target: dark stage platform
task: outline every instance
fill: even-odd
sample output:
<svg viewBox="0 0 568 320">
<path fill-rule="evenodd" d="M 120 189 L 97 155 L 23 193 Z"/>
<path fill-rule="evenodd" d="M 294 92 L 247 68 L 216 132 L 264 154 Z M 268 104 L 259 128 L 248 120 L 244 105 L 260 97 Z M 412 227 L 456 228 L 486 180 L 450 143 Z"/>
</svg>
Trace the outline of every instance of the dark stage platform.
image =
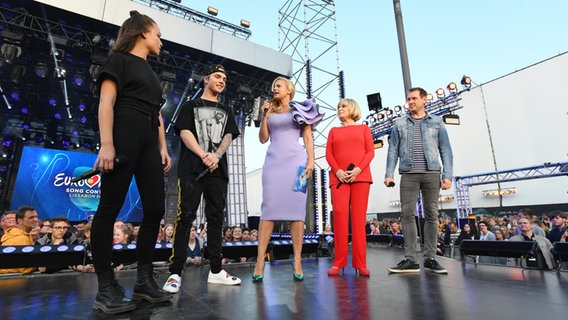
<svg viewBox="0 0 568 320">
<path fill-rule="evenodd" d="M 417 274 L 389 274 L 387 268 L 395 265 L 403 256 L 403 249 L 368 244 L 368 266 L 372 273 L 370 278 L 356 276 L 352 268 L 346 268 L 344 276 L 328 277 L 327 270 L 331 265 L 331 258 L 303 259 L 305 282 L 293 282 L 291 261 L 278 261 L 272 265 L 267 264 L 264 283 L 252 283 L 253 264 L 226 265 L 225 269 L 243 279 L 241 286 L 207 285 L 206 280 L 209 267 L 187 267 L 185 271 L 181 290 L 171 302 L 160 304 L 139 303 L 136 311 L 112 316 L 93 310 L 92 306 L 96 293 L 96 275 L 67 272 L 54 275 L 35 275 L 12 278 L 0 277 L 0 319 L 257 319 L 512 319 L 557 319 L 565 317 L 568 311 L 568 272 L 544 271 L 485 265 L 463 264 L 459 261 L 439 257 L 440 263 L 448 269 L 449 275 L 434 274 L 423 271 Z M 130 297 L 136 270 L 118 272 L 117 277 Z M 160 275 L 159 285 L 167 279 L 167 269 L 157 269 Z"/>
</svg>

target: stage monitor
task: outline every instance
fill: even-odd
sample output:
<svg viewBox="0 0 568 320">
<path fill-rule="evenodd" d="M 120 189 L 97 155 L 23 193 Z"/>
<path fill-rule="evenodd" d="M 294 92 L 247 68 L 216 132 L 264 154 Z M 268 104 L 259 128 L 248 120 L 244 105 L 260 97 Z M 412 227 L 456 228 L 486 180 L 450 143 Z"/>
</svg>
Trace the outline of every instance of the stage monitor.
<svg viewBox="0 0 568 320">
<path fill-rule="evenodd" d="M 24 146 L 17 175 L 10 208 L 14 210 L 23 205 L 28 205 L 36 208 L 40 219 L 51 218 L 63 215 L 71 221 L 89 220 L 96 212 L 100 197 L 100 174 L 91 178 L 72 183 L 71 178 L 80 175 L 86 171 L 91 170 L 97 156 L 96 154 L 63 150 L 58 150 Z M 137 187 L 134 178 L 131 183 L 123 206 L 118 216 L 121 220 L 131 222 L 138 222 L 142 220 L 142 208 Z"/>
</svg>

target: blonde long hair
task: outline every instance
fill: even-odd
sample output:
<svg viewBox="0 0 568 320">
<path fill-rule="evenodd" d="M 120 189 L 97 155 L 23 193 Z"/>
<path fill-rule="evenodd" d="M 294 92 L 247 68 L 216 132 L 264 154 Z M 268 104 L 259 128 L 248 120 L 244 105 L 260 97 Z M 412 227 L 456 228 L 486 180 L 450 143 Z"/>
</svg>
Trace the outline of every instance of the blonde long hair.
<svg viewBox="0 0 568 320">
<path fill-rule="evenodd" d="M 294 97 L 295 93 L 295 85 L 290 79 L 280 76 L 273 81 L 271 88 L 273 89 L 277 81 L 281 80 L 285 82 L 285 86 L 287 87 L 290 92 L 290 101 L 292 101 Z M 271 112 L 278 112 L 282 110 L 285 107 L 280 100 L 277 100 L 273 98 L 271 101 L 270 106 Z"/>
</svg>

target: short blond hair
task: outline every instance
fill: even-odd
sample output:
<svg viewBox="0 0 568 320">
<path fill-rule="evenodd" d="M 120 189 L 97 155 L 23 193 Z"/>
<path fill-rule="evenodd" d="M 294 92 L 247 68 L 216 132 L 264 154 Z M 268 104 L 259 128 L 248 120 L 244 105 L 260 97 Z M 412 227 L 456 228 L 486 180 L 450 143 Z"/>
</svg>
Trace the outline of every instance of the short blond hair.
<svg viewBox="0 0 568 320">
<path fill-rule="evenodd" d="M 361 110 L 357 102 L 353 99 L 348 98 L 344 98 L 339 101 L 338 106 L 338 108 L 340 104 L 344 102 L 349 106 L 350 112 L 349 114 L 351 118 L 355 121 L 357 121 L 361 119 Z"/>
</svg>

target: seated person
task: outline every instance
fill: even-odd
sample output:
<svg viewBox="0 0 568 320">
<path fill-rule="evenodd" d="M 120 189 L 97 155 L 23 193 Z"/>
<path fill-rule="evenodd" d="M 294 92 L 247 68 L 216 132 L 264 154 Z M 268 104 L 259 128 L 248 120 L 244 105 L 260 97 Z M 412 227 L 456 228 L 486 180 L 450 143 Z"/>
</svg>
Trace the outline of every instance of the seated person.
<svg viewBox="0 0 568 320">
<path fill-rule="evenodd" d="M 35 209 L 29 206 L 23 206 L 16 210 L 16 225 L 7 230 L 1 239 L 2 245 L 6 246 L 13 245 L 34 245 L 34 242 L 30 233 L 34 227 L 38 225 L 38 215 Z M 0 273 L 16 273 L 29 274 L 36 270 L 36 268 L 12 268 L 10 269 L 0 269 Z"/>
<path fill-rule="evenodd" d="M 7 231 L 7 230 L 11 228 L 16 226 L 16 212 L 14 211 L 7 211 L 2 215 L 1 220 L 1 228 L 0 239 Z"/>
<path fill-rule="evenodd" d="M 128 226 L 124 224 L 120 224 L 115 226 L 113 236 L 113 244 L 128 244 L 130 243 L 130 239 L 131 233 L 132 232 Z M 133 267 L 133 261 L 132 263 L 115 265 L 114 268 L 115 271 L 119 271 L 123 269 L 128 269 Z"/>
<path fill-rule="evenodd" d="M 84 245 L 85 245 L 86 249 L 86 255 L 91 256 L 90 247 L 90 236 L 92 224 L 92 222 L 89 222 L 85 225 L 84 230 L 84 239 L 80 243 Z M 95 272 L 93 264 L 86 264 L 84 265 L 77 265 L 72 267 L 72 269 L 81 272 Z"/>
<path fill-rule="evenodd" d="M 540 250 L 541 257 L 544 261 L 543 262 L 545 265 L 541 266 L 546 269 L 552 269 L 557 267 L 557 262 L 554 258 L 550 250 L 552 248 L 552 244 L 550 242 L 546 237 L 538 235 L 533 232 L 533 221 L 527 217 L 519 217 L 518 222 L 518 227 L 521 231 L 521 234 L 513 236 L 508 241 L 534 241 L 537 245 Z M 525 261 L 518 259 L 510 259 L 510 264 L 514 261 L 514 265 L 518 265 L 525 266 Z"/>
<path fill-rule="evenodd" d="M 72 232 L 68 231 L 69 227 L 69 223 L 68 219 L 64 216 L 58 216 L 58 217 L 51 219 L 51 233 L 46 234 L 37 240 L 36 243 L 38 245 L 69 245 L 73 244 L 77 242 L 76 237 Z M 43 273 L 53 273 L 67 268 L 69 266 L 56 266 L 54 267 L 39 267 L 38 270 Z"/>
<path fill-rule="evenodd" d="M 186 264 L 191 264 L 196 266 L 201 265 L 202 261 L 202 256 L 203 240 L 196 236 L 197 232 L 196 228 L 192 226 L 190 232 L 190 236 L 188 244 L 187 253 L 187 257 Z"/>
</svg>

